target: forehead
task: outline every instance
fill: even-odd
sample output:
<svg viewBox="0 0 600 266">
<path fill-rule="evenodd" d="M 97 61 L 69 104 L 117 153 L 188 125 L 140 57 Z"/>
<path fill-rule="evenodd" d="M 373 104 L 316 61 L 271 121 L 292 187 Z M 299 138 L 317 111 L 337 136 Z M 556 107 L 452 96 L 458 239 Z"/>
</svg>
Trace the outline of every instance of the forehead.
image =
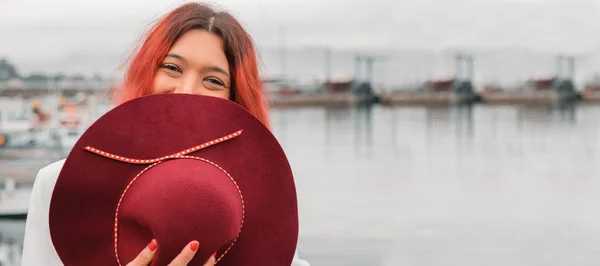
<svg viewBox="0 0 600 266">
<path fill-rule="evenodd" d="M 184 58 L 189 64 L 196 65 L 203 67 L 212 66 L 217 66 L 227 70 L 228 68 L 228 62 L 224 50 L 223 40 L 218 36 L 212 33 L 210 33 L 204 30 L 194 29 L 183 34 L 172 46 L 169 51 L 169 53 L 174 53 Z"/>
</svg>

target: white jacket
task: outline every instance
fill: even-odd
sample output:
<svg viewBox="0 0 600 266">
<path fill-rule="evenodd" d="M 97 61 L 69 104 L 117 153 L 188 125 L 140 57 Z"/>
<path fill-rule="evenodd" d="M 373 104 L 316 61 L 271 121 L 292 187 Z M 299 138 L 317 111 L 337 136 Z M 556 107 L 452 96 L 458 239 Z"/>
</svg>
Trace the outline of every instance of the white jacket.
<svg viewBox="0 0 600 266">
<path fill-rule="evenodd" d="M 45 167 L 40 170 L 35 180 L 32 191 L 26 224 L 23 252 L 22 266 L 38 266 L 42 265 L 49 266 L 61 266 L 63 265 L 59 258 L 50 238 L 49 223 L 49 209 L 51 197 L 59 174 L 65 161 L 61 160 Z M 309 266 L 308 262 L 299 259 L 296 253 L 291 266 Z"/>
</svg>

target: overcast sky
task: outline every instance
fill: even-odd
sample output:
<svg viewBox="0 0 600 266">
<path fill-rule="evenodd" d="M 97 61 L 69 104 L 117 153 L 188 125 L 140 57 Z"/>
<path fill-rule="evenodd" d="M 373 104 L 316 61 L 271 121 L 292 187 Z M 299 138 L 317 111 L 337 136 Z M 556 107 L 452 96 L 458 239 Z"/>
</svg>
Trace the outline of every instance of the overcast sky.
<svg viewBox="0 0 600 266">
<path fill-rule="evenodd" d="M 213 2 L 234 13 L 248 29 L 260 47 L 273 47 L 279 45 L 283 35 L 287 46 L 331 46 L 335 48 L 428 48 L 436 49 L 452 47 L 494 48 L 515 47 L 544 51 L 556 51 L 574 53 L 587 53 L 600 47 L 600 0 L 222 0 Z M 0 0 L 0 57 L 7 56 L 16 61 L 50 61 L 80 53 L 113 54 L 125 54 L 142 31 L 151 21 L 183 2 L 167 0 Z"/>
</svg>

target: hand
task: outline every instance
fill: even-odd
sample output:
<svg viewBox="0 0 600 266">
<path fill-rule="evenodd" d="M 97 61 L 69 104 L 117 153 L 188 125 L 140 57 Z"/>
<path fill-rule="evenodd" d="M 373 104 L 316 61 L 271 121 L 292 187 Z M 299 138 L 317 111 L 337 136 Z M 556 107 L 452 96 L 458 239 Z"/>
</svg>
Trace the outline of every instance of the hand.
<svg viewBox="0 0 600 266">
<path fill-rule="evenodd" d="M 185 266 L 192 260 L 198 249 L 199 245 L 198 241 L 191 241 L 181 252 L 168 266 Z M 125 266 L 146 266 L 150 264 L 154 255 L 156 250 L 157 244 L 156 240 L 152 240 L 150 244 L 132 261 Z M 214 266 L 216 258 L 213 254 L 209 259 L 203 266 Z"/>
</svg>

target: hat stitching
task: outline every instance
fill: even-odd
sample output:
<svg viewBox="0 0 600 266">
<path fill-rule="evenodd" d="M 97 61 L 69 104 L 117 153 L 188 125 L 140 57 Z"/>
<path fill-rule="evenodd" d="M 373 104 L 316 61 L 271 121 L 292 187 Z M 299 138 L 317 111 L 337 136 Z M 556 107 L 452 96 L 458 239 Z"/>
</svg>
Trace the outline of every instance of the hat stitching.
<svg viewBox="0 0 600 266">
<path fill-rule="evenodd" d="M 102 156 L 108 158 L 127 163 L 134 164 L 146 164 L 155 163 L 163 160 L 175 158 L 209 147 L 217 144 L 237 137 L 241 135 L 243 130 L 240 130 L 236 132 L 223 137 L 212 140 L 204 143 L 167 156 L 151 159 L 138 159 L 119 156 L 112 153 L 107 152 L 88 146 L 84 147 L 84 149 L 91 152 Z"/>
<path fill-rule="evenodd" d="M 241 233 L 244 221 L 245 215 L 245 205 L 242 192 L 237 183 L 226 170 L 221 167 L 217 164 L 211 161 L 204 158 L 197 157 L 191 156 L 182 156 L 177 159 L 193 159 L 202 161 L 210 164 L 216 167 L 228 176 L 238 191 L 242 205 L 242 219 L 240 227 L 235 239 L 234 240 L 223 254 L 216 260 L 215 264 L 222 260 L 223 258 L 230 250 L 236 242 L 239 237 Z M 114 236 L 114 244 L 115 254 L 118 265 L 122 265 L 119 258 L 118 251 L 118 214 L 121 203 L 125 195 L 133 183 L 145 172 L 149 169 L 163 162 L 164 161 L 160 161 L 149 166 L 144 169 L 137 174 L 129 183 L 121 195 L 120 199 L 119 199 L 115 213 Z"/>
</svg>

